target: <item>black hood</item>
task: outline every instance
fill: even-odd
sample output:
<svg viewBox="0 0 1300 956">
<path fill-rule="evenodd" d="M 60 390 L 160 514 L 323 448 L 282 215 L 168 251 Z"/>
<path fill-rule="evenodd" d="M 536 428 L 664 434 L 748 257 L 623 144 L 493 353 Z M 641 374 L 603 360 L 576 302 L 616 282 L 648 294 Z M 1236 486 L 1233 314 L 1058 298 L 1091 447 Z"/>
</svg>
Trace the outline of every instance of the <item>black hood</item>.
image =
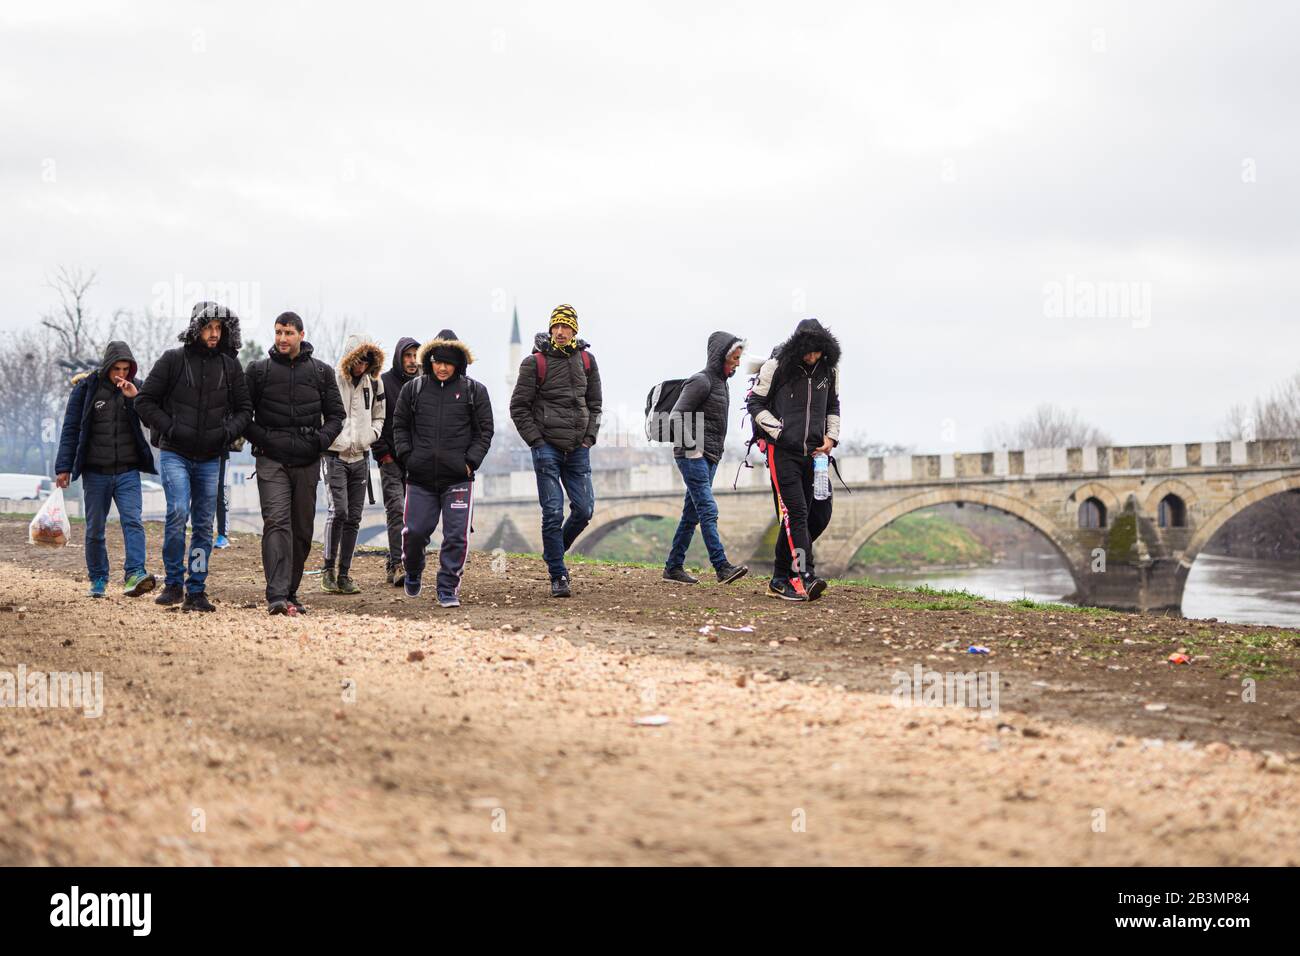
<svg viewBox="0 0 1300 956">
<path fill-rule="evenodd" d="M 242 346 L 239 319 L 235 313 L 226 307 L 213 302 L 204 301 L 195 304 L 187 330 L 178 336 L 179 341 L 187 345 L 199 345 L 199 333 L 204 326 L 213 319 L 219 319 L 223 327 L 223 334 L 217 348 L 237 357 Z"/>
<path fill-rule="evenodd" d="M 456 334 L 453 330 L 444 329 L 433 339 L 423 344 L 417 354 L 420 367 L 424 373 L 432 377 L 433 351 L 444 351 L 455 359 L 454 364 L 458 375 L 464 375 L 468 364 L 474 361 L 471 350 Z"/>
<path fill-rule="evenodd" d="M 542 352 L 548 354 L 564 355 L 589 348 L 589 343 L 580 338 L 575 339 L 567 350 L 561 351 L 552 344 L 549 332 L 536 333 L 533 352 Z"/>
<path fill-rule="evenodd" d="M 309 359 L 313 353 L 313 347 L 310 342 L 304 339 L 301 343 L 298 358 L 302 360 Z M 287 363 L 289 360 L 288 356 L 278 351 L 274 344 L 268 348 L 268 354 L 272 360 Z"/>
<path fill-rule="evenodd" d="M 128 381 L 135 379 L 138 369 L 136 361 L 128 345 L 121 341 L 110 341 L 106 347 L 99 369 L 99 374 L 104 381 L 108 381 L 108 371 L 114 363 L 125 360 L 131 364 L 127 377 Z"/>
<path fill-rule="evenodd" d="M 723 331 L 716 331 L 709 336 L 707 351 L 707 359 L 706 368 L 723 378 L 727 378 L 724 367 L 725 358 L 738 344 L 743 346 L 746 342 L 742 338 L 731 333 Z"/>
<path fill-rule="evenodd" d="M 840 346 L 835 336 L 814 318 L 802 320 L 798 325 L 793 335 L 776 349 L 774 355 L 779 361 L 779 367 L 783 370 L 790 370 L 802 363 L 802 356 L 810 352 L 819 351 L 823 353 L 823 361 L 832 369 L 838 365 L 841 355 Z"/>
<path fill-rule="evenodd" d="M 418 349 L 421 343 L 416 339 L 409 337 L 402 337 L 398 341 L 392 358 L 391 370 L 399 379 L 406 380 L 415 377 L 406 375 L 402 363 L 402 356 L 407 349 L 414 347 Z"/>
</svg>

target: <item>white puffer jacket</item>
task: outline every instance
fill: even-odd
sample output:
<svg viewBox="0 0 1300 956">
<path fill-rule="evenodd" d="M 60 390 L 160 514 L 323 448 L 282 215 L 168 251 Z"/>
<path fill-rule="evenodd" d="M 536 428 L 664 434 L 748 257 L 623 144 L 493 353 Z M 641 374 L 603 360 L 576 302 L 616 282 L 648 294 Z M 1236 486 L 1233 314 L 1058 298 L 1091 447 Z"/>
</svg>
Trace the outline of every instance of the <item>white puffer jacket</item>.
<svg viewBox="0 0 1300 956">
<path fill-rule="evenodd" d="M 346 415 L 342 431 L 329 448 L 344 461 L 351 462 L 360 460 L 371 446 L 381 435 L 384 421 L 386 400 L 380 378 L 384 363 L 384 351 L 379 345 L 354 333 L 347 339 L 343 356 L 336 369 L 336 376 Z M 361 359 L 369 361 L 369 368 L 356 385 L 351 371 L 352 364 Z"/>
</svg>

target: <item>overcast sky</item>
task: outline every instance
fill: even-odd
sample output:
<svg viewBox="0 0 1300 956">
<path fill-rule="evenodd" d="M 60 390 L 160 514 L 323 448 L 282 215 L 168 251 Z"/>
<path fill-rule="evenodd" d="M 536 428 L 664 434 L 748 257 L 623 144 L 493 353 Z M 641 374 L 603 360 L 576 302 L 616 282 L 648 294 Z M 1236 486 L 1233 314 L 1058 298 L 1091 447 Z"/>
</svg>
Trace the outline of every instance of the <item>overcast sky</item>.
<svg viewBox="0 0 1300 956">
<path fill-rule="evenodd" d="M 1300 15 L 1287 3 L 979 4 L 646 3 L 642 4 L 68 3 L 49 0 L 0 7 L 0 329 L 28 327 L 53 300 L 44 280 L 60 264 L 98 271 L 98 309 L 157 307 L 160 287 L 187 312 L 184 284 L 241 284 L 246 334 L 265 342 L 279 311 L 350 313 L 385 344 L 451 327 L 477 349 L 472 370 L 503 404 L 509 310 L 516 299 L 527 340 L 559 302 L 572 302 L 603 371 L 608 403 L 639 407 L 654 382 L 698 369 L 710 330 L 740 332 L 763 355 L 804 316 L 817 316 L 841 337 L 845 431 L 936 452 L 982 448 L 986 429 L 1048 400 L 1078 411 L 1121 443 L 1214 439 L 1225 411 L 1300 369 L 1297 334 L 1300 138 Z"/>
</svg>

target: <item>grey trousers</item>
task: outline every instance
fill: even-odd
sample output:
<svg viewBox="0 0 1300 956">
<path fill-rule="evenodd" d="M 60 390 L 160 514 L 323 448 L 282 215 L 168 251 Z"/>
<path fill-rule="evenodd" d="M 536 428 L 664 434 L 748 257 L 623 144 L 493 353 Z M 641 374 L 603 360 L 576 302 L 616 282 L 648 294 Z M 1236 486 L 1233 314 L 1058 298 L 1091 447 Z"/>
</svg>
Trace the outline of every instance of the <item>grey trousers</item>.
<svg viewBox="0 0 1300 956">
<path fill-rule="evenodd" d="M 382 492 L 385 507 L 388 545 L 387 570 L 391 571 L 402 562 L 402 530 L 404 526 L 404 514 L 406 487 L 401 466 L 394 461 L 380 465 Z"/>
<path fill-rule="evenodd" d="M 297 593 L 312 543 L 320 462 L 299 466 L 286 466 L 262 455 L 256 459 L 256 475 L 264 525 L 262 541 L 262 560 L 266 582 L 267 601 L 283 600 Z"/>
<path fill-rule="evenodd" d="M 365 457 L 355 462 L 345 462 L 336 457 L 326 456 L 324 460 L 328 495 L 328 507 L 324 533 L 324 566 L 332 570 L 337 562 L 339 575 L 347 575 L 350 570 L 365 502 L 369 460 Z"/>
</svg>

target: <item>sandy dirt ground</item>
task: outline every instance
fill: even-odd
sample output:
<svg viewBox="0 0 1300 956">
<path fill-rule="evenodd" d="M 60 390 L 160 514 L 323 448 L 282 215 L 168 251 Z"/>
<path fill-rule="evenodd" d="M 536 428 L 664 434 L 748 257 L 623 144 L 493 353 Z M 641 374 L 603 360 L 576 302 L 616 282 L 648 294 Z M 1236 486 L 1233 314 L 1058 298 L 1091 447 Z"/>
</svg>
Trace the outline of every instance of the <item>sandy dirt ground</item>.
<svg viewBox="0 0 1300 956">
<path fill-rule="evenodd" d="M 1027 608 L 946 595 L 839 586 L 814 605 L 785 605 L 762 596 L 762 579 L 724 587 L 664 585 L 654 569 L 575 564 L 573 600 L 550 600 L 539 560 L 474 555 L 459 610 L 445 611 L 379 583 L 383 559 L 358 557 L 359 597 L 322 595 L 307 578 L 308 616 L 270 619 L 263 610 L 257 538 L 243 536 L 213 559 L 210 616 L 160 609 L 148 598 L 87 599 L 80 532 L 60 551 L 27 546 L 23 521 L 0 520 L 0 672 L 103 672 L 103 716 L 53 706 L 0 708 L 0 864 L 761 864 L 1300 864 L 1300 639 L 1288 632 L 1212 622 Z M 1000 711 L 896 706 L 894 673 L 924 671 L 997 673 Z M 157 571 L 158 528 L 150 527 L 150 557 Z M 120 561 L 120 540 L 110 528 L 110 554 Z M 669 718 L 662 726 L 637 726 L 648 715 Z M 967 654 L 969 644 L 989 646 L 988 656 Z M 1181 648 L 1192 664 L 1166 663 Z"/>
</svg>

